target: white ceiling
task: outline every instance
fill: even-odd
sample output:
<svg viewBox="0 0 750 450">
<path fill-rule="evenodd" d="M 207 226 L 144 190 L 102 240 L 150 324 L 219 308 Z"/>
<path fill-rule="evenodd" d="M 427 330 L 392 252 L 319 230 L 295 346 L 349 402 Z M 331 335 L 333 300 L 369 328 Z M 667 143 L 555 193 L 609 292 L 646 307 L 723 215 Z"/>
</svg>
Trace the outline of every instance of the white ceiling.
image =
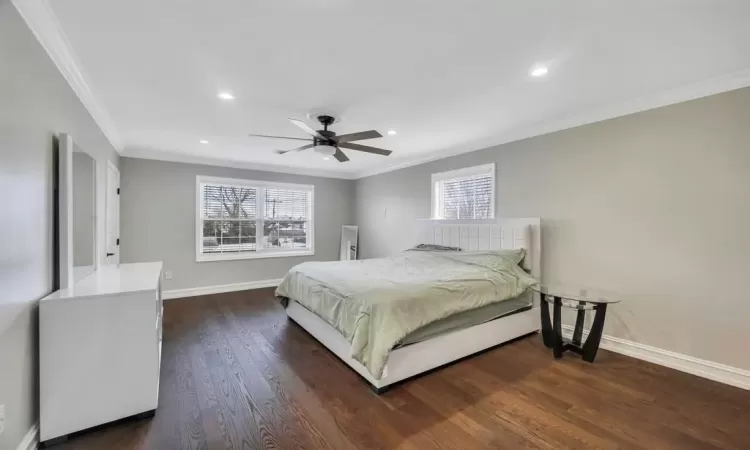
<svg viewBox="0 0 750 450">
<path fill-rule="evenodd" d="M 750 80 L 750 0 L 627 0 L 617 1 L 405 0 L 222 0 L 200 1 L 168 0 L 55 0 L 49 3 L 97 100 L 110 117 L 124 144 L 123 154 L 170 159 L 228 161 L 233 164 L 352 177 L 447 154 L 476 149 L 520 137 L 649 107 L 649 98 L 663 104 L 702 94 L 690 86 L 708 86 L 708 91 L 736 87 L 721 80 Z M 298 142 L 246 137 L 247 132 L 305 137 L 286 117 L 304 118 L 311 109 L 333 111 L 343 119 L 332 129 L 340 134 L 370 129 L 396 130 L 398 134 L 360 143 L 394 150 L 389 158 L 346 150 L 351 162 L 325 161 L 311 151 L 281 157 L 273 150 L 294 148 Z M 548 65 L 549 75 L 539 80 L 527 75 L 534 64 Z M 216 99 L 222 89 L 235 94 L 233 103 Z"/>
</svg>

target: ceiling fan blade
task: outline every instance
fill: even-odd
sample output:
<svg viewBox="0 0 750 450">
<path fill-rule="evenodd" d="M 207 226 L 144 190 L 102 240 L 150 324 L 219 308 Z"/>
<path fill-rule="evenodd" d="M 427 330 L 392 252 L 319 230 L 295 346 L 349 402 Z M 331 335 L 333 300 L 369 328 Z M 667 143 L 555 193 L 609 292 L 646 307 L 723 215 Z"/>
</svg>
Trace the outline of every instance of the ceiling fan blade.
<svg viewBox="0 0 750 450">
<path fill-rule="evenodd" d="M 296 119 L 289 118 L 290 121 L 297 126 L 303 130 L 307 133 L 317 138 L 322 140 L 326 140 L 326 138 L 313 129 L 304 122 Z"/>
<path fill-rule="evenodd" d="M 248 136 L 253 137 L 273 138 L 284 139 L 300 140 L 307 141 L 311 141 L 311 139 L 307 138 L 288 137 L 284 136 L 265 135 L 259 134 L 248 134 Z"/>
<path fill-rule="evenodd" d="M 378 131 L 374 130 L 365 131 L 337 136 L 335 140 L 340 143 L 344 143 L 353 141 L 370 139 L 382 137 L 382 136 Z"/>
<path fill-rule="evenodd" d="M 309 144 L 294 149 L 288 150 L 276 150 L 277 155 L 278 154 L 284 154 L 292 152 L 296 152 L 304 150 L 310 148 L 314 147 L 314 144 Z"/>
<path fill-rule="evenodd" d="M 368 146 L 351 143 L 340 143 L 339 145 L 344 148 L 382 155 L 386 156 L 390 155 L 393 151 Z"/>
<path fill-rule="evenodd" d="M 340 162 L 344 162 L 349 161 L 349 159 L 344 152 L 343 152 L 337 147 L 335 152 L 333 156 Z"/>
</svg>

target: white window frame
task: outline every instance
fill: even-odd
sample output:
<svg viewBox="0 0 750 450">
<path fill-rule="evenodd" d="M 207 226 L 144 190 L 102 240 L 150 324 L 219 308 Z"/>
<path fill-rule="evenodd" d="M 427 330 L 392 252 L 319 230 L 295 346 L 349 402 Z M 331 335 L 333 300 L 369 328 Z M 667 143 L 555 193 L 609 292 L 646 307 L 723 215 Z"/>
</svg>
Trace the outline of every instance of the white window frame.
<svg viewBox="0 0 750 450">
<path fill-rule="evenodd" d="M 478 220 L 495 219 L 495 213 L 496 188 L 495 179 L 495 162 L 489 164 L 479 165 L 450 171 L 435 173 L 431 175 L 431 209 L 432 219 L 437 220 L 445 220 L 445 218 L 441 217 L 443 197 L 440 192 L 440 182 L 449 181 L 455 181 L 489 174 L 491 178 L 491 194 L 490 217 L 483 219 L 472 219 L 474 218 L 460 219 L 469 221 L 474 220 Z"/>
<path fill-rule="evenodd" d="M 314 255 L 314 186 L 310 185 L 272 182 L 230 178 L 205 176 L 197 175 L 196 180 L 196 190 L 195 195 L 196 199 L 195 246 L 197 262 L 235 260 L 304 256 Z M 201 195 L 201 184 L 220 184 L 257 189 L 256 200 L 256 230 L 260 230 L 260 238 L 256 237 L 256 250 L 236 253 L 214 253 L 206 254 L 202 253 L 202 238 L 203 220 L 202 216 L 203 204 L 203 199 Z M 296 190 L 309 192 L 308 212 L 309 224 L 307 236 L 309 240 L 309 248 L 304 250 L 294 249 L 271 249 L 263 248 L 263 238 L 262 234 L 264 218 L 265 206 L 263 189 L 270 188 Z"/>
</svg>

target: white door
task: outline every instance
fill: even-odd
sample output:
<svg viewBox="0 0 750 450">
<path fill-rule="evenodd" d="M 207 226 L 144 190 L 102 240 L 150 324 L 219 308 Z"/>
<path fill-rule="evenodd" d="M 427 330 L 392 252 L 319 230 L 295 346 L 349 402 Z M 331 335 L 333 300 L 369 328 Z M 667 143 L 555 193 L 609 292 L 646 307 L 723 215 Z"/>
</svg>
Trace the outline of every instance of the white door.
<svg viewBox="0 0 750 450">
<path fill-rule="evenodd" d="M 119 212 L 120 210 L 119 197 L 120 175 L 118 169 L 110 163 L 107 165 L 106 194 L 106 257 L 104 261 L 105 264 L 119 264 L 120 253 L 119 240 Z"/>
</svg>

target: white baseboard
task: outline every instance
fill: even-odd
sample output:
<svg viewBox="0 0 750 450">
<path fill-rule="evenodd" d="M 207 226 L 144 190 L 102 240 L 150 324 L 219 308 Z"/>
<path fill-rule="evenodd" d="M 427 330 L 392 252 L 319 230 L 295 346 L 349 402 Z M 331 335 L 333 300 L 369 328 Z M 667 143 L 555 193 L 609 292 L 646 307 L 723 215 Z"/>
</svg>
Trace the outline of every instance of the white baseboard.
<svg viewBox="0 0 750 450">
<path fill-rule="evenodd" d="M 688 373 L 722 383 L 750 390 L 750 371 L 702 359 L 615 337 L 603 335 L 599 347 L 604 349 Z M 563 325 L 563 335 L 568 338 L 572 337 L 573 327 L 569 325 Z M 584 340 L 588 335 L 589 331 L 584 329 Z"/>
<path fill-rule="evenodd" d="M 220 285 L 193 288 L 166 290 L 161 295 L 164 300 L 187 297 L 212 294 L 246 290 L 278 286 L 282 279 L 271 279 L 269 280 L 262 280 Z"/>
<path fill-rule="evenodd" d="M 35 450 L 38 448 L 39 430 L 39 426 L 36 422 L 29 430 L 23 438 L 17 447 L 17 450 Z"/>
</svg>

